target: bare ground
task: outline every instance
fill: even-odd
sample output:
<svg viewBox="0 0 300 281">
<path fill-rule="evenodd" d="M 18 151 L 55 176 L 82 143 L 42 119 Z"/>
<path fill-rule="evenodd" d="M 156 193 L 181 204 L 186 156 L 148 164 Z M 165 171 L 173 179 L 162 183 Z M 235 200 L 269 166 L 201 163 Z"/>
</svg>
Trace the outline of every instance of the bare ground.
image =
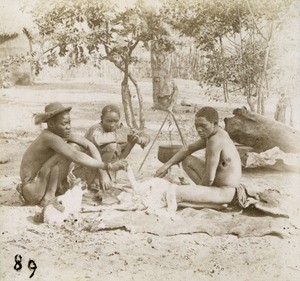
<svg viewBox="0 0 300 281">
<path fill-rule="evenodd" d="M 108 102 L 117 102 L 121 107 L 120 86 L 112 82 L 103 80 L 100 84 L 76 84 L 69 82 L 62 83 L 40 84 L 30 87 L 20 87 L 7 90 L 0 90 L 1 102 L 0 128 L 1 132 L 1 159 L 9 162 L 0 165 L 1 264 L 0 268 L 1 280 L 27 280 L 32 272 L 28 267 L 29 259 L 35 260 L 37 268 L 32 280 L 121 280 L 300 280 L 300 240 L 298 235 L 283 239 L 271 236 L 240 238 L 230 235 L 219 237 L 211 237 L 204 233 L 170 236 L 158 236 L 150 234 L 135 234 L 122 230 L 94 232 L 81 231 L 69 225 L 59 228 L 34 223 L 32 219 L 35 211 L 34 207 L 22 206 L 15 189 L 18 182 L 18 174 L 21 157 L 29 143 L 38 135 L 40 129 L 32 125 L 32 114 L 43 110 L 46 103 L 57 100 L 72 106 L 72 124 L 77 133 L 83 133 L 87 127 L 93 124 L 98 120 L 101 107 Z M 243 172 L 243 183 L 261 188 L 275 188 L 290 196 L 287 206 L 294 222 L 299 223 L 300 184 L 299 174 L 267 170 L 253 170 Z M 242 100 L 237 100 L 233 103 L 227 105 L 208 100 L 195 82 L 179 81 L 180 95 L 201 106 L 209 103 L 217 107 L 222 118 L 231 114 L 233 107 L 244 105 Z M 164 112 L 154 112 L 151 108 L 151 84 L 147 81 L 141 83 L 148 132 L 154 137 L 164 117 Z M 193 129 L 193 108 L 178 107 L 176 116 L 189 141 L 195 137 Z M 138 178 L 150 177 L 160 165 L 156 155 L 157 143 L 152 150 Z M 136 147 L 128 159 L 136 172 L 144 157 L 146 151 Z M 14 270 L 16 254 L 22 255 L 22 269 L 18 271 Z M 168 140 L 169 136 L 167 124 L 158 141 Z M 173 126 L 172 140 L 180 140 Z M 127 178 L 122 173 L 121 178 Z"/>
</svg>

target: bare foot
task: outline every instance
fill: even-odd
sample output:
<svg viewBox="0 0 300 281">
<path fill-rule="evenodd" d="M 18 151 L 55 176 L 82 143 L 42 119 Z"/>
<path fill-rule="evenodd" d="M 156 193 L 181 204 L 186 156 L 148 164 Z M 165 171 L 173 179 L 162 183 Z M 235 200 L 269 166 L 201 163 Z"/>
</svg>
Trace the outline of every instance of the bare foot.
<svg viewBox="0 0 300 281">
<path fill-rule="evenodd" d="M 99 178 L 96 177 L 90 185 L 90 187 L 89 185 L 90 189 L 98 191 L 100 190 L 100 182 Z"/>
<path fill-rule="evenodd" d="M 54 199 L 55 199 L 55 196 L 49 195 L 44 195 L 44 196 L 41 201 L 40 204 L 43 208 L 44 207 L 48 205 L 49 205 L 50 202 Z"/>
<path fill-rule="evenodd" d="M 61 202 L 58 201 L 56 197 L 55 197 L 51 199 L 46 198 L 44 197 L 41 202 L 41 206 L 45 207 L 49 205 L 51 205 L 59 211 L 62 212 L 66 209 L 65 208 L 61 203 Z"/>
</svg>

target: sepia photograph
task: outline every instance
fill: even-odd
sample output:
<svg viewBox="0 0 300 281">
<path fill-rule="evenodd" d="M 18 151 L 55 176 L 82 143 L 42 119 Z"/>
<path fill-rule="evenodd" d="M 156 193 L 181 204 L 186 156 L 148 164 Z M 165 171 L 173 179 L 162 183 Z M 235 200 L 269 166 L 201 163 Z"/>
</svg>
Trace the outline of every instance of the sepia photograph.
<svg viewBox="0 0 300 281">
<path fill-rule="evenodd" d="M 0 281 L 31 280 L 44 281 L 199 281 L 299 281 L 300 275 L 300 0 L 10 0 L 0 0 L 0 228 L 1 234 Z"/>
</svg>

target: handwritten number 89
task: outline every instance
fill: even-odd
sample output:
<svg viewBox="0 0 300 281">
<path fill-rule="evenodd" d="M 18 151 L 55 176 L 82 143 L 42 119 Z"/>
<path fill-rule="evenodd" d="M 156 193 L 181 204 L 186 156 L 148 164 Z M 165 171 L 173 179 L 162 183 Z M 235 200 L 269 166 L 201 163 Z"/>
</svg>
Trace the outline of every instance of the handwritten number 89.
<svg viewBox="0 0 300 281">
<path fill-rule="evenodd" d="M 22 257 L 21 255 L 16 255 L 15 258 L 15 262 L 16 262 L 14 266 L 14 268 L 17 272 L 18 271 L 22 269 L 22 263 L 21 265 Z M 37 266 L 35 262 L 36 261 L 34 261 L 30 259 L 29 258 L 28 265 L 28 269 L 33 270 L 33 271 L 29 278 L 32 278 L 33 277 L 35 272 L 37 268 Z"/>
</svg>

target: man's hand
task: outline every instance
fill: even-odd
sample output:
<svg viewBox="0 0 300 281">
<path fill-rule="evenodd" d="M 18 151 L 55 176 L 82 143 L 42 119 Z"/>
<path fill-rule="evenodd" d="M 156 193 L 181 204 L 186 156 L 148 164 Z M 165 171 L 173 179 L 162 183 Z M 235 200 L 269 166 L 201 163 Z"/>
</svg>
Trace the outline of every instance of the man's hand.
<svg viewBox="0 0 300 281">
<path fill-rule="evenodd" d="M 128 142 L 135 143 L 133 144 L 138 144 L 143 148 L 145 147 L 149 144 L 150 140 L 150 136 L 142 132 L 138 132 L 137 130 L 133 129 L 131 129 L 131 131 L 128 136 Z"/>
<path fill-rule="evenodd" d="M 143 133 L 139 135 L 139 139 L 138 143 L 141 147 L 142 148 L 144 149 L 149 143 L 150 141 L 150 136 L 146 134 Z"/>
<path fill-rule="evenodd" d="M 132 143 L 134 144 L 139 143 L 139 137 L 136 131 L 132 130 L 128 136 L 127 138 L 128 142 Z"/>
<path fill-rule="evenodd" d="M 155 177 L 157 177 L 161 178 L 165 176 L 168 172 L 168 168 L 164 166 L 163 166 L 157 170 L 155 174 Z"/>
<path fill-rule="evenodd" d="M 116 163 L 108 164 L 108 170 L 114 171 L 123 170 L 127 171 L 128 164 L 126 160 L 125 159 L 121 159 L 115 162 Z"/>
</svg>

